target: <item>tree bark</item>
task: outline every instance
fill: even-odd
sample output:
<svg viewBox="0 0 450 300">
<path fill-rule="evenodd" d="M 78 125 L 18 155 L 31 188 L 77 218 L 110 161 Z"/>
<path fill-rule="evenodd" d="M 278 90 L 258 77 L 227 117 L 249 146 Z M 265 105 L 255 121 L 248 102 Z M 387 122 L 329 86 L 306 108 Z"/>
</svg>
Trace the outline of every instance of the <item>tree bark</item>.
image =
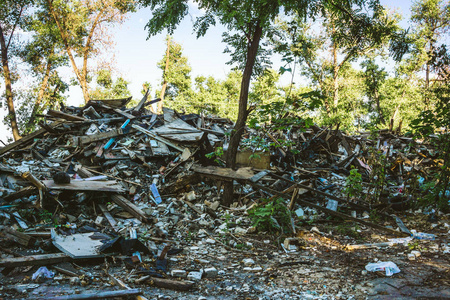
<svg viewBox="0 0 450 300">
<path fill-rule="evenodd" d="M 333 102 L 334 110 L 337 110 L 338 103 L 339 99 L 338 92 L 338 75 L 340 66 L 338 63 L 337 50 L 337 46 L 334 41 L 333 46 Z"/>
<path fill-rule="evenodd" d="M 169 67 L 170 47 L 171 36 L 169 34 L 167 42 L 166 59 L 165 67 L 163 75 L 163 83 L 161 92 L 160 97 L 161 101 L 158 104 L 157 114 L 162 112 L 163 104 L 165 93 L 167 86 L 168 83 L 166 79 L 166 75 L 168 71 Z"/>
<path fill-rule="evenodd" d="M 52 64 L 49 56 L 47 63 L 46 69 L 45 70 L 45 74 L 43 79 L 38 93 L 38 97 L 37 97 L 31 113 L 29 121 L 27 123 L 27 127 L 29 127 L 33 125 L 36 115 L 41 103 L 44 96 L 45 90 L 47 89 L 48 83 L 50 77 L 50 73 L 52 66 Z"/>
<path fill-rule="evenodd" d="M 380 103 L 380 99 L 377 87 L 374 92 L 374 96 L 376 100 L 377 109 L 379 117 L 380 122 L 384 125 L 386 124 L 383 113 L 381 107 Z"/>
<path fill-rule="evenodd" d="M 252 41 L 250 41 L 247 49 L 246 62 L 241 82 L 241 87 L 239 101 L 239 106 L 238 117 L 234 128 L 231 134 L 230 140 L 226 156 L 226 167 L 231 168 L 236 168 L 236 157 L 239 145 L 245 126 L 249 112 L 247 108 L 249 88 L 254 65 L 255 63 L 260 41 L 262 34 L 262 28 L 259 23 L 255 29 Z M 226 182 L 224 185 L 224 189 L 222 201 L 224 206 L 229 206 L 233 201 L 234 190 L 233 187 L 233 182 Z"/>
<path fill-rule="evenodd" d="M 0 25 L 0 36 L 1 56 L 3 72 L 5 84 L 6 97 L 6 101 L 8 109 L 8 116 L 10 123 L 13 135 L 15 142 L 21 138 L 18 128 L 17 120 L 15 110 L 13 99 L 12 86 L 11 75 L 9 67 L 8 54 L 8 48 L 4 36 L 3 28 Z"/>
</svg>

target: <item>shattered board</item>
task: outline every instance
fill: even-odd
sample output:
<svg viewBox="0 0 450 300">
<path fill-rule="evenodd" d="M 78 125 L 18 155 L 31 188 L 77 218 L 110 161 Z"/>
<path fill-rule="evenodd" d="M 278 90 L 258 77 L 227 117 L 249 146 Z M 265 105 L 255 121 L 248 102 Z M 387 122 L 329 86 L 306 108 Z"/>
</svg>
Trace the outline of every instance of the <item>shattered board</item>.
<svg viewBox="0 0 450 300">
<path fill-rule="evenodd" d="M 167 124 L 162 126 L 161 126 L 153 130 L 157 134 L 165 138 L 177 141 L 186 142 L 194 142 L 200 140 L 204 133 L 180 119 L 177 119 Z"/>
<path fill-rule="evenodd" d="M 105 255 L 98 254 L 97 249 L 104 243 L 97 239 L 93 239 L 95 234 L 94 232 L 86 233 L 80 233 L 67 236 L 60 235 L 56 234 L 55 230 L 52 230 L 51 235 L 53 244 L 60 250 L 71 257 L 75 259 L 101 257 Z"/>
<path fill-rule="evenodd" d="M 116 181 L 112 180 L 104 181 L 99 181 L 77 180 L 73 180 L 68 184 L 57 184 L 52 180 L 43 180 L 44 185 L 49 189 L 54 190 L 62 190 L 85 191 L 93 191 L 116 192 L 120 193 L 127 191 L 121 184 Z"/>
</svg>

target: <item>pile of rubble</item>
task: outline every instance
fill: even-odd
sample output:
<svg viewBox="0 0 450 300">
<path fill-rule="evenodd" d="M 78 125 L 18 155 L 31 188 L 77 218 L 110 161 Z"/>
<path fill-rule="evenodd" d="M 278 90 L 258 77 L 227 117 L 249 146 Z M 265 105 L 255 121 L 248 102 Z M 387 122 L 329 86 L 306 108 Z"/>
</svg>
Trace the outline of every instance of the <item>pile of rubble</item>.
<svg viewBox="0 0 450 300">
<path fill-rule="evenodd" d="M 349 253 L 362 249 L 369 252 L 403 246 L 408 261 L 425 259 L 420 251 L 407 249 L 419 241 L 426 244 L 439 258 L 449 252 L 448 235 L 448 215 L 427 210 L 425 218 L 402 221 L 416 198 L 427 191 L 421 187 L 439 167 L 432 148 L 396 134 L 392 130 L 380 131 L 375 137 L 365 133 L 358 136 L 347 136 L 338 129 L 313 126 L 305 130 L 295 126 L 287 130 L 247 130 L 237 158 L 239 169 L 223 169 L 222 150 L 226 151 L 233 124 L 230 120 L 193 114 L 183 116 L 167 108 L 162 115 L 153 114 L 146 108 L 159 100 L 147 101 L 146 95 L 135 108 L 126 109 L 129 99 L 89 101 L 84 107 L 63 107 L 61 111 L 49 110 L 38 130 L 0 149 L 0 241 L 1 298 L 92 299 L 133 296 L 143 300 L 145 295 L 160 299 L 196 299 L 207 297 L 260 299 L 309 298 L 346 298 L 353 295 L 369 295 L 371 288 L 360 284 L 358 292 L 353 289 L 359 274 L 372 259 L 382 260 L 384 255 L 369 255 L 353 266 L 353 279 L 343 283 L 341 276 L 312 276 L 318 272 L 334 272 L 347 268 Z M 274 201 L 283 207 L 287 222 L 280 224 L 275 215 L 262 215 L 273 227 L 260 227 L 254 218 Z M 235 201 L 232 207 L 221 206 L 222 184 L 227 181 L 235 184 Z M 409 223 L 416 225 L 416 230 L 408 230 Z M 293 282 L 284 279 L 295 273 Z M 157 290 L 143 289 L 149 284 Z M 432 270 L 444 273 L 439 266 Z M 336 257 L 344 258 L 336 264 Z M 448 267 L 448 257 L 444 263 Z"/>
</svg>

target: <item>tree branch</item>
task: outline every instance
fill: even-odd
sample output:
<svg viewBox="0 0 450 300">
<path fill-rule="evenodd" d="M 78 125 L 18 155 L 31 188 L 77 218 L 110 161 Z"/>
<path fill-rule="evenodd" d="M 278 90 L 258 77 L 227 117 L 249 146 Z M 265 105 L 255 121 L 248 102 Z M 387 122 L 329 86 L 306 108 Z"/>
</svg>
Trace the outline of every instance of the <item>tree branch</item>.
<svg viewBox="0 0 450 300">
<path fill-rule="evenodd" d="M 16 20 L 16 23 L 14 25 L 10 35 L 9 40 L 6 46 L 6 50 L 8 50 L 9 47 L 14 33 L 15 29 L 17 26 L 23 11 L 25 6 L 22 6 L 20 10 L 19 15 Z"/>
</svg>

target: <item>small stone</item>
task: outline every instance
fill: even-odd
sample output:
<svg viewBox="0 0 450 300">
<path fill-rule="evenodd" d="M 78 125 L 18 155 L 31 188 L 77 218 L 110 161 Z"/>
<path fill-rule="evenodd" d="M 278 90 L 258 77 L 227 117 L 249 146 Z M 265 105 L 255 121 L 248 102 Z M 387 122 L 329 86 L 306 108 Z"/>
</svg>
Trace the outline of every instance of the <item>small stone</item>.
<svg viewBox="0 0 450 300">
<path fill-rule="evenodd" d="M 421 252 L 416 250 L 412 251 L 411 250 L 411 254 L 412 254 L 417 258 L 421 256 Z"/>
<path fill-rule="evenodd" d="M 174 277 L 178 277 L 182 278 L 186 277 L 187 272 L 184 270 L 178 270 L 176 269 L 171 271 L 171 276 Z"/>
<path fill-rule="evenodd" d="M 223 270 L 219 270 L 221 271 L 218 271 L 218 275 L 224 275 L 227 273 Z"/>
<path fill-rule="evenodd" d="M 407 256 L 409 260 L 415 260 L 416 258 L 417 257 L 413 254 L 411 253 L 410 252 Z"/>
<path fill-rule="evenodd" d="M 104 219 L 102 216 L 97 216 L 95 220 L 95 224 L 99 226 L 103 223 Z"/>
<path fill-rule="evenodd" d="M 247 233 L 247 229 L 241 228 L 242 227 L 237 227 L 234 229 L 234 233 L 237 234 L 245 234 Z"/>
<path fill-rule="evenodd" d="M 252 272 L 259 272 L 263 271 L 262 267 L 258 266 L 256 268 L 255 266 L 252 270 Z"/>
<path fill-rule="evenodd" d="M 201 280 L 203 272 L 202 274 L 202 272 L 192 271 L 187 275 L 187 277 L 189 280 L 193 280 L 196 281 Z"/>
<path fill-rule="evenodd" d="M 247 230 L 248 235 L 249 234 L 256 233 L 257 232 L 257 228 L 253 226 L 251 228 L 250 226 Z"/>
<path fill-rule="evenodd" d="M 208 278 L 213 278 L 217 276 L 218 274 L 218 272 L 216 268 L 215 267 L 212 267 L 204 269 L 205 276 Z"/>
<path fill-rule="evenodd" d="M 250 258 L 245 258 L 247 259 L 243 259 L 243 262 L 245 266 L 250 266 L 256 263 L 255 262 L 254 260 Z"/>
<path fill-rule="evenodd" d="M 80 285 L 81 281 L 79 277 L 71 277 L 70 280 L 70 284 L 73 285 Z"/>
<path fill-rule="evenodd" d="M 252 272 L 253 270 L 253 268 L 251 267 L 245 267 L 242 269 L 246 272 Z"/>
<path fill-rule="evenodd" d="M 366 275 L 368 274 L 367 270 L 362 270 L 361 274 L 365 276 Z"/>
<path fill-rule="evenodd" d="M 214 244 L 217 242 L 213 239 L 209 238 L 205 240 L 206 243 L 210 244 Z"/>
<path fill-rule="evenodd" d="M 220 206 L 220 202 L 218 201 L 214 201 L 216 202 L 211 203 L 210 208 L 215 211 Z"/>
<path fill-rule="evenodd" d="M 186 194 L 186 200 L 191 201 L 195 200 L 196 198 L 196 196 L 195 191 L 190 191 L 190 192 Z"/>
</svg>

